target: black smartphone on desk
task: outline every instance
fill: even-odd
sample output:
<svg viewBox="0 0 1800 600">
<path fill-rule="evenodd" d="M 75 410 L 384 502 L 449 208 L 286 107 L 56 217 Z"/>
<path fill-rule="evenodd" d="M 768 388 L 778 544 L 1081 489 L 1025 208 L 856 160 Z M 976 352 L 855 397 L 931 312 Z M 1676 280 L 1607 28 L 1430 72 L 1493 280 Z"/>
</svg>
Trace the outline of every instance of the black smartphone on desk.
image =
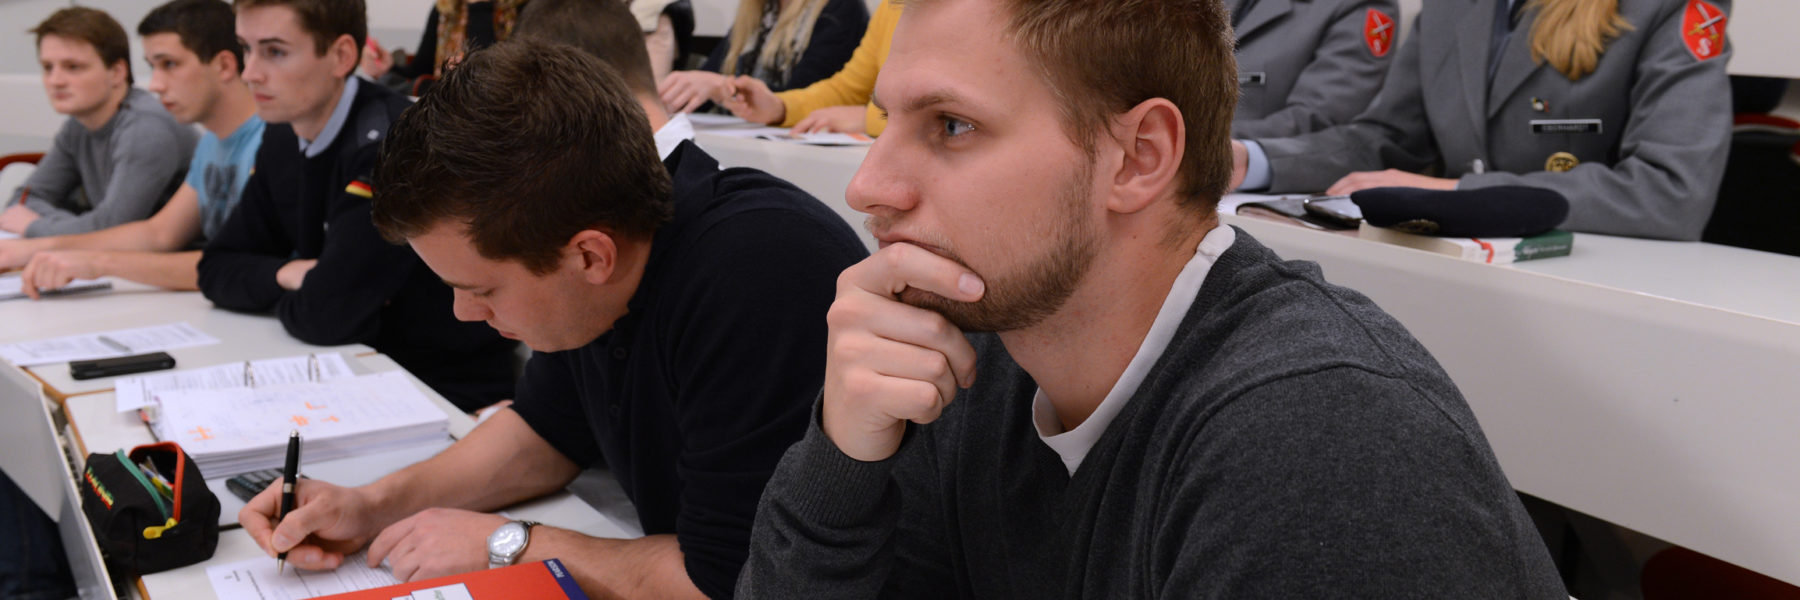
<svg viewBox="0 0 1800 600">
<path fill-rule="evenodd" d="M 1357 228 L 1363 218 L 1360 208 L 1346 195 L 1338 196 L 1317 196 L 1307 198 L 1304 202 L 1304 209 L 1311 216 L 1316 217 L 1340 228 Z"/>
<path fill-rule="evenodd" d="M 164 352 L 154 352 L 145 354 L 96 360 L 70 362 L 70 375 L 73 379 L 81 380 L 122 375 L 175 368 L 175 358 Z"/>
</svg>

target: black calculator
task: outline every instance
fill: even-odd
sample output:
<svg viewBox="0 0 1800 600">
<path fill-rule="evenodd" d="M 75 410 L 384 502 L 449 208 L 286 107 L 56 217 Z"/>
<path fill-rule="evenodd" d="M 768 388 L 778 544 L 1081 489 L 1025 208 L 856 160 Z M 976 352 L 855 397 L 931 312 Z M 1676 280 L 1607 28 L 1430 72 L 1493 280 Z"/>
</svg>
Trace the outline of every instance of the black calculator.
<svg viewBox="0 0 1800 600">
<path fill-rule="evenodd" d="M 226 487 L 236 496 L 247 502 L 274 482 L 280 480 L 282 476 L 282 469 L 266 469 L 242 474 L 229 478 L 226 483 Z"/>
</svg>

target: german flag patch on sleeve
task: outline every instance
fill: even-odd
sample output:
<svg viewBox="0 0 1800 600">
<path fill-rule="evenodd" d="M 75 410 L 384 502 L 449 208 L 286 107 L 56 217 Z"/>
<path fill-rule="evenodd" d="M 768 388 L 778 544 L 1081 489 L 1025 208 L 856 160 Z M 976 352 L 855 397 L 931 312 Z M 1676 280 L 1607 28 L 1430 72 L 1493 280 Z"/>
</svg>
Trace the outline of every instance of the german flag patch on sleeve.
<svg viewBox="0 0 1800 600">
<path fill-rule="evenodd" d="M 372 198 L 373 190 L 371 186 L 365 181 L 359 178 L 349 183 L 345 189 L 347 193 L 367 199 Z"/>
</svg>

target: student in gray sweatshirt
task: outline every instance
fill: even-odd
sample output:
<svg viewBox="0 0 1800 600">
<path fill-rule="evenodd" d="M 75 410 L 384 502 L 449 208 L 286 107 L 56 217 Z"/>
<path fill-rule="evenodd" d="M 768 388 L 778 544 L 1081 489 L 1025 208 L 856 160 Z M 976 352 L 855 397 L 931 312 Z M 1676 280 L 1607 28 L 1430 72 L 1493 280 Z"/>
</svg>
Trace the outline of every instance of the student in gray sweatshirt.
<svg viewBox="0 0 1800 600">
<path fill-rule="evenodd" d="M 59 130 L 51 147 L 24 185 L 6 198 L 9 205 L 0 215 L 0 230 L 32 237 L 85 233 L 149 217 L 180 187 L 199 136 L 193 128 L 178 124 L 153 94 L 132 87 L 128 43 L 124 29 L 106 13 L 91 8 L 73 7 L 59 10 L 30 31 L 37 36 L 38 55 L 47 94 L 55 111 L 70 117 Z"/>
<path fill-rule="evenodd" d="M 824 388 L 808 432 L 784 457 L 761 499 L 738 595 L 745 598 L 1308 598 L 1567 598 L 1547 552 L 1462 397 L 1430 355 L 1403 327 L 1360 294 L 1327 283 L 1312 263 L 1283 261 L 1245 232 L 1219 224 L 1215 205 L 1232 178 L 1228 137 L 1236 89 L 1231 32 L 1219 3 L 1173 0 L 1035 2 L 1021 15 L 1018 0 L 908 0 L 874 95 L 890 119 L 846 193 L 884 249 L 842 273 L 830 313 Z"/>
</svg>

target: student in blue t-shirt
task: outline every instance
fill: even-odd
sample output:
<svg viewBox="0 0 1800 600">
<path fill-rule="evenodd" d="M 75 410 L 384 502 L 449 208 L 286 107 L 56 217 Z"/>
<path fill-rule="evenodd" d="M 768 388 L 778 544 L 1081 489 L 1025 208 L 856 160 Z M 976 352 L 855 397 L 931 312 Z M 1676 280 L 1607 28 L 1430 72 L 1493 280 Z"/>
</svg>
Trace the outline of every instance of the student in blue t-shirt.
<svg viewBox="0 0 1800 600">
<path fill-rule="evenodd" d="M 265 126 L 241 77 L 242 51 L 236 40 L 234 10 L 223 0 L 174 0 L 150 12 L 138 27 L 153 75 L 149 86 L 170 114 L 183 124 L 199 123 L 205 131 L 196 148 L 183 184 L 163 208 L 148 219 L 84 234 L 0 241 L 0 270 L 23 267 L 24 291 L 36 299 L 40 291 L 58 288 L 77 278 L 113 276 L 176 290 L 197 290 L 198 243 L 213 236 L 234 208 L 252 169 Z"/>
</svg>

